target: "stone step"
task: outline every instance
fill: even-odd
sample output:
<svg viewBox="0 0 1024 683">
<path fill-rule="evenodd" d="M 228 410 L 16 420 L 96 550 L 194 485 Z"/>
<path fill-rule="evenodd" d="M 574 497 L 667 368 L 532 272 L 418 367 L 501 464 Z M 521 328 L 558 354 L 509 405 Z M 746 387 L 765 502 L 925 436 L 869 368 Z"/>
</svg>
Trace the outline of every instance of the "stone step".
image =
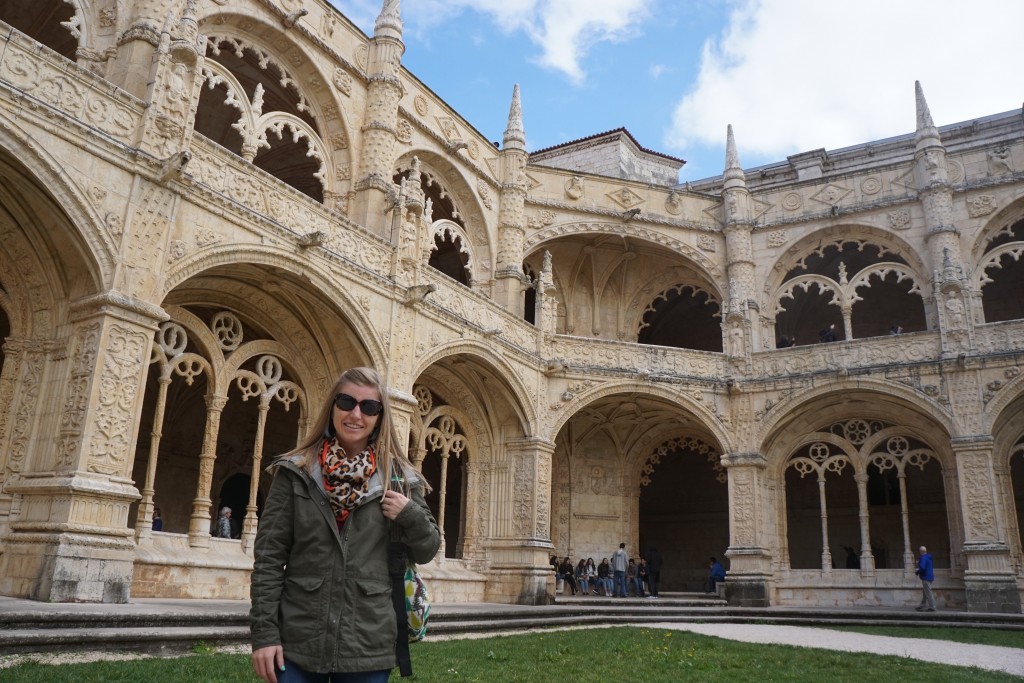
<svg viewBox="0 0 1024 683">
<path fill-rule="evenodd" d="M 946 611 L 923 613 L 907 610 L 792 608 L 731 608 L 723 604 L 696 607 L 685 604 L 687 600 L 608 599 L 608 604 L 560 598 L 557 605 L 530 607 L 511 605 L 438 605 L 431 618 L 430 633 L 434 636 L 521 631 L 581 626 L 701 622 L 708 623 L 767 623 L 809 626 L 862 625 L 957 626 L 1024 631 L 1024 615 Z M 248 614 L 239 607 L 233 610 L 205 612 L 190 615 L 185 612 L 162 613 L 157 611 L 126 614 L 113 610 L 101 612 L 64 612 L 24 609 L 0 613 L 0 655 L 55 652 L 142 652 L 159 655 L 181 654 L 202 646 L 248 645 L 249 641 Z"/>
</svg>

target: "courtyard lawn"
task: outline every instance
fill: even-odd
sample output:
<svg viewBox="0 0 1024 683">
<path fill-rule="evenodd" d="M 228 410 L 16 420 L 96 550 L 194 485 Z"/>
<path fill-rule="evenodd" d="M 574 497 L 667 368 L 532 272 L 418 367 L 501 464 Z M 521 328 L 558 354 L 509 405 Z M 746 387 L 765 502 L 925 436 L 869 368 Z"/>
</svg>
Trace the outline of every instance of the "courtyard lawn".
<svg viewBox="0 0 1024 683">
<path fill-rule="evenodd" d="M 634 681 L 674 683 L 678 681 L 724 682 L 735 683 L 739 681 L 833 683 L 885 680 L 956 683 L 1020 682 L 1019 678 L 1006 674 L 920 662 L 912 659 L 781 646 L 754 645 L 676 631 L 621 627 L 546 632 L 493 638 L 429 641 L 413 646 L 415 677 L 406 680 L 420 682 L 534 683 L 548 681 L 563 683 L 593 683 L 597 681 Z M 25 663 L 0 671 L 4 683 L 51 683 L 68 681 L 78 683 L 178 683 L 186 680 L 207 683 L 256 683 L 246 655 L 198 654 L 179 658 L 55 665 Z M 391 681 L 402 681 L 396 671 Z"/>
<path fill-rule="evenodd" d="M 871 635 L 953 641 L 960 643 L 989 645 L 1024 649 L 1024 630 L 1014 631 L 985 628 L 938 627 L 886 626 L 826 626 L 831 630 L 849 631 Z"/>
</svg>

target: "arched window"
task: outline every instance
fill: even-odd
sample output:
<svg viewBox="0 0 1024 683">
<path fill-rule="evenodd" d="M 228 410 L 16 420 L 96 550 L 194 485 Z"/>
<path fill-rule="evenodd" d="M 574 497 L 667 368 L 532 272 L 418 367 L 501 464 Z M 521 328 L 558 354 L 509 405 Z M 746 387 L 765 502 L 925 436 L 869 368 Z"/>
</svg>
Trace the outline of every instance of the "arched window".
<svg viewBox="0 0 1024 683">
<path fill-rule="evenodd" d="M 1024 298 L 1020 295 L 1024 288 L 1024 218 L 1007 225 L 993 236 L 987 243 L 980 268 L 981 276 L 982 299 L 985 322 L 994 322 L 1024 318 Z"/>
<path fill-rule="evenodd" d="M 661 292 L 648 305 L 642 317 L 637 343 L 710 351 L 722 352 L 722 338 L 719 303 L 709 293 L 694 285 L 678 284 Z"/>
<path fill-rule="evenodd" d="M 212 35 L 208 38 L 206 62 L 203 69 L 204 81 L 194 125 L 196 131 L 318 202 L 323 202 L 327 185 L 327 155 L 318 123 L 295 78 L 269 54 L 260 48 L 235 38 Z"/>
<path fill-rule="evenodd" d="M 918 276 L 902 257 L 881 246 L 862 240 L 839 240 L 822 245 L 802 259 L 787 273 L 783 283 L 775 293 L 775 330 L 777 339 L 788 338 L 800 345 L 822 341 L 835 341 L 925 330 L 927 326 L 921 290 L 916 280 Z M 831 335 L 821 334 L 834 325 Z"/>
<path fill-rule="evenodd" d="M 30 2 L 11 1 L 0 4 L 0 19 L 22 33 L 71 61 L 75 61 L 78 44 L 80 18 L 73 4 L 59 0 L 41 0 Z"/>
</svg>

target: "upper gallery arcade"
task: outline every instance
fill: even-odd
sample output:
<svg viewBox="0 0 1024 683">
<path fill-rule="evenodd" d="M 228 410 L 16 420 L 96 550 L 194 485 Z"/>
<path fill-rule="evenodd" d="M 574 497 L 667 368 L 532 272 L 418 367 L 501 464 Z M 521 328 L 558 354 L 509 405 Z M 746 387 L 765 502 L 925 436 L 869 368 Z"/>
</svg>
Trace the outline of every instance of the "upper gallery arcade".
<svg viewBox="0 0 1024 683">
<path fill-rule="evenodd" d="M 256 526 L 269 482 L 266 466 L 307 432 L 311 411 L 344 368 L 369 364 L 385 372 L 410 456 L 434 487 L 428 501 L 443 529 L 443 555 L 424 569 L 438 600 L 551 601 L 555 587 L 548 556 L 605 557 L 622 541 L 634 557 L 656 545 L 664 556 L 663 591 L 699 590 L 707 556 L 727 557 L 726 595 L 733 605 L 905 605 L 920 588 L 912 569 L 917 545 L 934 551 L 939 603 L 974 610 L 1019 611 L 1024 580 L 1024 117 L 1019 110 L 946 126 L 935 125 L 921 85 L 906 88 L 918 111 L 905 135 L 839 150 L 814 150 L 748 171 L 740 165 L 742 132 L 722 124 L 727 150 L 721 177 L 678 185 L 679 159 L 644 148 L 623 128 L 532 153 L 525 148 L 530 96 L 511 83 L 503 140 L 490 142 L 403 66 L 403 24 L 398 0 L 385 0 L 370 37 L 323 0 L 40 0 L 0 6 L 0 594 L 52 601 L 124 602 L 138 596 L 246 598 Z M 212 538 L 211 520 L 223 505 L 234 510 L 235 539 Z"/>
</svg>

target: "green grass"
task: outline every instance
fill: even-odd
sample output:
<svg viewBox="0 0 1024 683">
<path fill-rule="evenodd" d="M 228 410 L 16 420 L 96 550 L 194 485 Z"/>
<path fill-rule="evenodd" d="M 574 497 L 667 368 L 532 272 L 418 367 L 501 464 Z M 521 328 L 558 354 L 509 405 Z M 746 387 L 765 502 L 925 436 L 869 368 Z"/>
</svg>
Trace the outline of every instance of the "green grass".
<svg viewBox="0 0 1024 683">
<path fill-rule="evenodd" d="M 529 683 L 553 681 L 560 683 L 593 683 L 597 681 L 641 681 L 653 683 L 687 681 L 740 683 L 744 681 L 857 683 L 867 680 L 895 680 L 904 683 L 922 682 L 975 683 L 1021 681 L 1012 675 L 922 662 L 904 658 L 791 647 L 748 644 L 677 631 L 623 627 L 549 632 L 472 640 L 427 641 L 413 646 L 414 677 L 406 680 L 422 683 Z M 246 655 L 197 654 L 174 659 L 155 659 L 50 666 L 26 663 L 0 671 L 4 683 L 136 683 L 176 683 L 193 680 L 203 683 L 257 682 Z M 391 681 L 403 681 L 395 671 Z"/>
<path fill-rule="evenodd" d="M 874 626 L 830 626 L 825 628 L 875 635 L 952 641 L 961 643 L 991 645 L 1024 649 L 1024 631 L 1013 631 L 979 628 L 947 627 Z"/>
</svg>

